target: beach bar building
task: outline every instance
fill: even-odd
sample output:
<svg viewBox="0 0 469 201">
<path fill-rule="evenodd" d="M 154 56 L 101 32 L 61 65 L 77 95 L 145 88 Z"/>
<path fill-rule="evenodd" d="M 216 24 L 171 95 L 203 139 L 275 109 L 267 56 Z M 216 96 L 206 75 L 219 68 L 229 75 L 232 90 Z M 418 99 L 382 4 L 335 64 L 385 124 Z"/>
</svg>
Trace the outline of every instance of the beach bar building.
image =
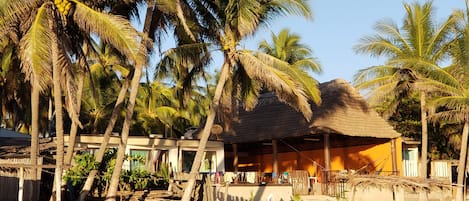
<svg viewBox="0 0 469 201">
<path fill-rule="evenodd" d="M 312 105 L 313 117 L 308 123 L 301 114 L 285 104 L 280 102 L 273 93 L 266 93 L 261 95 L 257 106 L 252 112 L 240 111 L 238 121 L 234 122 L 230 131 L 222 134 L 225 145 L 225 167 L 228 172 L 233 172 L 232 183 L 239 183 L 280 184 L 284 182 L 293 184 L 293 194 L 310 194 L 316 191 L 323 191 L 318 193 L 333 194 L 340 193 L 340 186 L 330 187 L 334 184 L 340 184 L 340 174 L 365 174 L 388 175 L 400 175 L 402 164 L 401 144 L 400 135 L 382 118 L 375 112 L 352 86 L 344 80 L 339 79 L 320 84 L 322 105 Z M 314 189 L 319 183 L 328 185 L 322 185 L 322 190 Z"/>
</svg>

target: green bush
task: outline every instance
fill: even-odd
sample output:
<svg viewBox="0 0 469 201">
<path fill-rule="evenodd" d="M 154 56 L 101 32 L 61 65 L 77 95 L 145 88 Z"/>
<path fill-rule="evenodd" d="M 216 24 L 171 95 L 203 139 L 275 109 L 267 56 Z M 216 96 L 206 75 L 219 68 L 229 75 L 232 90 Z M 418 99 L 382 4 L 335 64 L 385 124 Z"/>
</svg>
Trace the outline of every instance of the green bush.
<svg viewBox="0 0 469 201">
<path fill-rule="evenodd" d="M 65 181 L 70 182 L 71 182 L 73 186 L 78 187 L 82 186 L 83 185 L 85 180 L 89 173 L 92 169 L 96 169 L 98 167 L 98 163 L 95 162 L 95 157 L 91 154 L 87 152 L 83 152 L 85 153 L 75 155 L 74 160 L 75 163 L 74 166 L 67 170 L 64 176 Z"/>
</svg>

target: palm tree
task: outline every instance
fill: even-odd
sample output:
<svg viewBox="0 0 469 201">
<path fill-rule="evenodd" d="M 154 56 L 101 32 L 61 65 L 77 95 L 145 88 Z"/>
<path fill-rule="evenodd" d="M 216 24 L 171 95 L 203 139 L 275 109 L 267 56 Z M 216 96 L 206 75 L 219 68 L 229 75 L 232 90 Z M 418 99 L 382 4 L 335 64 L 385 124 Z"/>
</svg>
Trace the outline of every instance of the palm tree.
<svg viewBox="0 0 469 201">
<path fill-rule="evenodd" d="M 444 90 L 441 95 L 430 102 L 430 105 L 436 108 L 440 108 L 440 111 L 430 117 L 431 120 L 436 121 L 441 121 L 445 122 L 449 124 L 463 124 L 464 126 L 462 132 L 460 153 L 459 155 L 457 183 L 456 201 L 461 201 L 465 199 L 463 199 L 464 179 L 466 171 L 466 162 L 467 150 L 469 127 L 469 88 L 466 84 L 465 88 L 462 84 L 455 86 L 451 86 L 445 85 L 439 89 Z M 427 87 L 432 85 L 427 82 L 423 82 Z"/>
<path fill-rule="evenodd" d="M 191 11 L 189 2 L 183 1 L 171 1 L 163 0 L 158 2 L 158 6 L 155 6 L 155 1 L 149 1 L 147 7 L 147 11 L 143 29 L 144 35 L 156 32 L 160 34 L 162 30 L 166 30 L 170 27 L 173 27 L 178 36 L 184 36 L 177 39 L 182 40 L 189 38 L 193 41 L 197 39 L 193 34 L 193 27 L 188 26 L 192 23 L 187 22 L 186 19 L 190 19 Z M 121 140 L 119 145 L 115 167 L 112 175 L 107 198 L 109 200 L 115 200 L 116 198 L 120 174 L 124 160 L 125 149 L 127 141 L 137 94 L 142 70 L 141 68 L 135 68 L 134 74 L 131 83 L 131 89 L 124 124 L 122 129 Z M 152 34 L 151 38 L 156 35 Z M 179 31 L 182 27 L 183 31 Z M 195 26 L 198 24 L 192 24 Z"/>
<path fill-rule="evenodd" d="M 85 132 L 96 134 L 97 133 L 104 133 L 107 124 L 106 123 L 110 116 L 122 84 L 129 74 L 130 65 L 125 63 L 125 58 L 118 54 L 116 50 L 109 45 L 100 43 L 102 44 L 94 44 L 88 60 L 90 74 L 91 75 L 85 78 L 84 92 L 84 97 L 82 101 L 83 107 L 83 116 L 82 120 L 84 133 Z"/>
<path fill-rule="evenodd" d="M 459 21 L 458 26 L 455 28 L 457 37 L 450 49 L 450 53 L 452 58 L 452 66 L 446 69 L 448 70 L 456 81 L 451 84 L 441 83 L 430 80 L 422 83 L 421 87 L 431 87 L 436 89 L 439 93 L 437 97 L 429 104 L 434 107 L 440 111 L 430 117 L 432 121 L 442 121 L 451 124 L 463 124 L 460 153 L 459 157 L 457 182 L 456 201 L 464 201 L 464 178 L 466 174 L 467 153 L 467 149 L 469 133 L 469 83 L 466 76 L 469 74 L 469 7 L 468 0 L 466 0 L 466 11 L 455 11 L 454 15 L 458 17 Z"/>
<path fill-rule="evenodd" d="M 436 26 L 433 15 L 433 7 L 431 2 L 420 4 L 416 2 L 412 4 L 403 3 L 406 13 L 402 27 L 400 28 L 392 21 L 380 21 L 375 25 L 375 29 L 378 33 L 375 35 L 365 37 L 360 40 L 360 44 L 355 47 L 356 52 L 363 53 L 378 57 L 383 56 L 387 58 L 386 65 L 370 67 L 359 71 L 355 76 L 354 81 L 357 88 L 370 90 L 370 101 L 373 106 L 384 102 L 388 104 L 388 111 L 392 113 L 395 109 L 402 97 L 407 97 L 413 95 L 416 88 L 414 84 L 417 80 L 424 78 L 439 79 L 447 74 L 438 66 L 445 58 L 450 42 L 450 29 L 455 22 L 454 16 L 450 16 L 441 25 Z M 422 148 L 420 176 L 426 178 L 427 174 L 427 158 L 428 144 L 427 121 L 426 91 L 419 91 L 420 97 L 422 136 Z"/>
<path fill-rule="evenodd" d="M 85 93 L 82 101 L 84 113 L 84 130 L 93 133 L 99 133 L 104 132 L 103 141 L 100 146 L 95 155 L 95 162 L 101 165 L 111 135 L 123 106 L 126 95 L 130 84 L 131 74 L 129 70 L 130 66 L 126 61 L 124 56 L 120 54 L 117 50 L 108 44 L 92 42 L 92 48 L 89 48 L 89 53 L 88 62 L 90 66 L 91 78 L 86 80 Z M 90 171 L 81 191 L 79 200 L 84 200 L 92 188 L 93 182 L 98 170 L 94 169 Z M 123 80 L 120 80 L 118 74 L 120 74 Z M 110 119 L 106 125 L 105 119 Z M 120 90 L 115 90 L 120 88 Z"/>
<path fill-rule="evenodd" d="M 276 36 L 273 32 L 271 35 L 272 41 L 273 42 L 269 44 L 266 40 L 261 41 L 259 45 L 259 49 L 264 52 L 277 58 L 288 63 L 293 66 L 314 72 L 321 72 L 320 64 L 315 58 L 311 57 L 312 51 L 309 47 L 304 44 L 300 42 L 301 38 L 299 35 L 291 33 L 289 29 L 282 29 Z"/>
<path fill-rule="evenodd" d="M 253 107 L 262 85 L 267 89 L 274 91 L 281 100 L 293 106 L 303 113 L 306 119 L 311 119 L 311 111 L 305 91 L 316 86 L 306 86 L 294 79 L 294 75 L 302 75 L 300 69 L 290 68 L 289 64 L 264 53 L 238 49 L 239 42 L 248 36 L 256 32 L 259 26 L 281 13 L 296 14 L 310 17 L 309 7 L 301 0 L 293 1 L 263 2 L 249 1 L 226 1 L 222 2 L 216 1 L 194 1 L 195 10 L 201 14 L 201 18 L 208 27 L 209 34 L 207 34 L 208 39 L 220 48 L 224 57 L 224 61 L 205 124 L 201 133 L 201 137 L 198 148 L 191 170 L 189 179 L 182 200 L 186 201 L 190 200 L 192 190 L 195 184 L 195 179 L 198 173 L 202 158 L 216 114 L 220 109 L 221 100 L 222 96 L 227 97 L 232 94 L 247 101 L 247 107 Z M 312 99 L 317 103 L 319 98 Z M 223 105 L 229 107 L 228 103 Z"/>
<path fill-rule="evenodd" d="M 47 78 L 51 73 L 55 79 L 53 79 L 56 115 L 57 153 L 57 158 L 56 177 L 57 185 L 56 189 L 60 188 L 63 158 L 63 133 L 61 107 L 62 109 L 61 98 L 60 78 L 61 72 L 65 69 L 70 69 L 72 61 L 74 55 L 80 55 L 80 53 L 74 45 L 77 39 L 84 37 L 91 37 L 90 33 L 95 33 L 102 40 L 107 43 L 111 44 L 136 65 L 140 65 L 145 62 L 145 51 L 139 44 L 139 34 L 130 24 L 127 19 L 97 11 L 78 1 L 54 1 L 38 0 L 34 1 L 24 0 L 2 2 L 1 8 L 2 20 L 0 20 L 0 27 L 10 26 L 12 24 L 24 24 L 23 27 L 27 27 L 25 35 L 21 37 L 21 53 L 22 67 L 27 76 L 34 84 L 38 83 L 44 89 L 47 85 Z M 68 111 L 72 116 L 72 121 L 78 121 L 76 116 L 77 111 Z M 61 194 L 58 189 L 56 193 L 56 200 L 61 200 Z M 77 101 L 71 101 L 72 104 Z M 76 107 L 68 107 L 73 109 Z"/>
<path fill-rule="evenodd" d="M 140 79 L 142 72 L 142 68 L 145 62 L 132 63 L 136 66 L 131 73 L 132 80 L 130 84 L 127 80 L 123 84 L 110 120 L 105 132 L 103 141 L 97 153 L 96 161 L 100 162 L 104 156 L 104 152 L 110 139 L 110 135 L 117 119 L 119 110 L 118 107 L 120 107 L 124 100 L 126 90 L 131 84 L 131 90 L 124 122 L 121 135 L 122 140 L 117 155 L 117 161 L 111 180 L 107 197 L 111 200 L 114 200 L 116 196 L 120 172 L 124 157 L 124 152 L 127 140 L 137 93 Z M 176 14 L 180 21 L 184 22 L 184 19 L 179 19 L 184 16 L 180 12 L 182 8 L 182 2 L 176 1 L 161 1 L 157 8 L 154 1 L 150 1 L 146 8 L 147 12 L 144 24 L 144 28 L 142 38 L 146 39 L 148 35 L 153 39 L 161 39 L 154 37 L 158 34 L 149 34 L 155 32 L 159 33 L 161 27 L 166 28 L 172 24 L 167 22 L 175 18 L 170 18 Z M 127 2 L 121 2 L 125 5 L 111 5 L 111 12 L 114 12 L 113 8 L 117 8 L 115 13 L 130 15 L 131 14 L 139 14 L 135 12 L 137 7 L 135 3 L 143 1 L 129 1 Z M 84 200 L 90 189 L 97 171 L 93 169 L 90 173 L 84 186 L 80 196 L 80 200 Z M 141 40 L 142 44 L 149 47 L 151 46 L 146 40 Z M 183 23 L 184 28 L 186 29 L 187 25 Z M 160 12 L 162 8 L 165 12 Z M 140 54 L 141 56 L 145 54 Z"/>
<path fill-rule="evenodd" d="M 142 126 L 145 134 L 155 133 L 151 131 L 159 130 L 165 132 L 166 128 L 172 128 L 175 123 L 176 123 L 176 119 L 181 117 L 181 116 L 178 110 L 178 101 L 174 97 L 173 91 L 160 83 L 155 81 L 140 88 L 136 104 L 135 110 L 137 114 L 136 120 L 139 122 L 142 122 Z"/>
</svg>

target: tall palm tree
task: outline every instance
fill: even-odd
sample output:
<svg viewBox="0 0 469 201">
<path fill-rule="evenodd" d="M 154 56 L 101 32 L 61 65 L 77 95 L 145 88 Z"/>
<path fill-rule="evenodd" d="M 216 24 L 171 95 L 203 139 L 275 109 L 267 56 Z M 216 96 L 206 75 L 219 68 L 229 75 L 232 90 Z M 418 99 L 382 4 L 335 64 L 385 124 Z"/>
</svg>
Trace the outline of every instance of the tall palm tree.
<svg viewBox="0 0 469 201">
<path fill-rule="evenodd" d="M 202 158 L 216 114 L 220 109 L 221 100 L 222 96 L 229 97 L 230 92 L 246 101 L 248 107 L 252 108 L 262 86 L 275 92 L 279 99 L 293 106 L 303 113 L 306 119 L 311 119 L 311 111 L 305 91 L 316 86 L 304 86 L 292 77 L 299 74 L 299 69 L 291 69 L 289 64 L 264 53 L 246 50 L 241 50 L 237 47 L 243 39 L 257 31 L 258 27 L 279 14 L 297 14 L 310 17 L 310 11 L 305 2 L 300 0 L 263 2 L 246 0 L 247 1 L 193 1 L 194 9 L 200 14 L 202 19 L 207 26 L 209 40 L 219 47 L 224 57 L 224 61 L 220 71 L 220 76 L 218 80 L 204 127 L 202 131 L 198 148 L 191 170 L 189 179 L 182 200 L 186 201 L 190 200 L 192 190 L 195 184 L 195 179 L 198 173 Z M 241 89 L 234 92 L 229 89 Z M 313 101 L 319 102 L 318 98 Z M 230 84 L 225 86 L 226 82 Z"/>
<path fill-rule="evenodd" d="M 469 83 L 466 76 L 469 75 L 469 7 L 468 0 L 466 0 L 466 11 L 455 11 L 454 14 L 458 18 L 459 22 L 455 29 L 457 37 L 450 49 L 452 64 L 447 70 L 457 82 L 452 82 L 453 84 L 442 83 L 431 80 L 424 82 L 420 87 L 431 87 L 436 89 L 439 93 L 437 97 L 429 103 L 435 108 L 439 108 L 439 112 L 431 116 L 431 120 L 436 121 L 441 121 L 453 124 L 463 124 L 460 153 L 459 157 L 457 182 L 456 201 L 464 201 L 464 179 L 466 174 L 467 154 L 467 149 L 469 134 Z"/>
<path fill-rule="evenodd" d="M 23 0 L 17 1 L 3 1 L 1 7 L 1 14 L 0 27 L 10 26 L 13 24 L 22 24 L 22 27 L 26 27 L 26 34 L 21 37 L 21 57 L 23 70 L 29 79 L 34 81 L 44 88 L 48 83 L 47 77 L 52 74 L 55 79 L 53 79 L 56 115 L 56 125 L 57 143 L 57 158 L 56 177 L 57 185 L 56 189 L 60 189 L 63 158 L 63 128 L 59 125 L 63 124 L 60 112 L 62 105 L 60 101 L 61 97 L 60 79 L 62 72 L 71 67 L 73 57 L 80 54 L 76 47 L 72 46 L 81 38 L 86 37 L 90 38 L 93 32 L 102 40 L 114 46 L 131 61 L 135 64 L 140 64 L 145 63 L 145 51 L 139 44 L 139 34 L 130 24 L 128 20 L 120 17 L 100 12 L 89 7 L 85 4 L 79 1 L 57 1 L 37 0 L 35 1 Z M 76 111 L 69 111 L 72 116 L 72 120 L 77 121 Z M 60 190 L 56 190 L 56 199 L 60 201 L 61 195 Z"/>
<path fill-rule="evenodd" d="M 385 65 L 375 66 L 361 70 L 356 74 L 354 79 L 355 85 L 358 89 L 366 89 L 370 90 L 370 101 L 373 106 L 384 102 L 389 103 L 388 108 L 389 113 L 395 112 L 395 108 L 403 97 L 414 95 L 416 88 L 414 84 L 417 80 L 424 78 L 439 79 L 447 74 L 438 66 L 445 58 L 450 42 L 450 29 L 456 21 L 454 16 L 450 16 L 440 25 L 434 22 L 434 9 L 431 2 L 427 2 L 423 4 L 416 2 L 412 4 L 403 3 L 406 12 L 402 27 L 398 27 L 396 23 L 392 21 L 380 21 L 375 26 L 377 34 L 364 37 L 360 40 L 360 44 L 355 47 L 356 52 L 378 57 L 384 56 L 387 60 Z M 420 176 L 427 178 L 427 158 L 428 144 L 427 121 L 426 91 L 417 91 L 420 95 L 420 99 L 422 135 L 422 147 Z"/>
</svg>

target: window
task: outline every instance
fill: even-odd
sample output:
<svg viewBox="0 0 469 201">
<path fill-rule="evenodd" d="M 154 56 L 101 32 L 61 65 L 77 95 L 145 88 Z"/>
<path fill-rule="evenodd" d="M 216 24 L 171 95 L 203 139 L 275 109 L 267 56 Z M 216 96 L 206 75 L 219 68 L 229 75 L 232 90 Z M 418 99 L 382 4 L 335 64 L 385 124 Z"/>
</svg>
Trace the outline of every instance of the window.
<svg viewBox="0 0 469 201">
<path fill-rule="evenodd" d="M 149 151 L 147 150 L 130 150 L 130 169 L 131 171 L 138 170 L 145 170 L 146 168 L 146 164 Z"/>
</svg>

